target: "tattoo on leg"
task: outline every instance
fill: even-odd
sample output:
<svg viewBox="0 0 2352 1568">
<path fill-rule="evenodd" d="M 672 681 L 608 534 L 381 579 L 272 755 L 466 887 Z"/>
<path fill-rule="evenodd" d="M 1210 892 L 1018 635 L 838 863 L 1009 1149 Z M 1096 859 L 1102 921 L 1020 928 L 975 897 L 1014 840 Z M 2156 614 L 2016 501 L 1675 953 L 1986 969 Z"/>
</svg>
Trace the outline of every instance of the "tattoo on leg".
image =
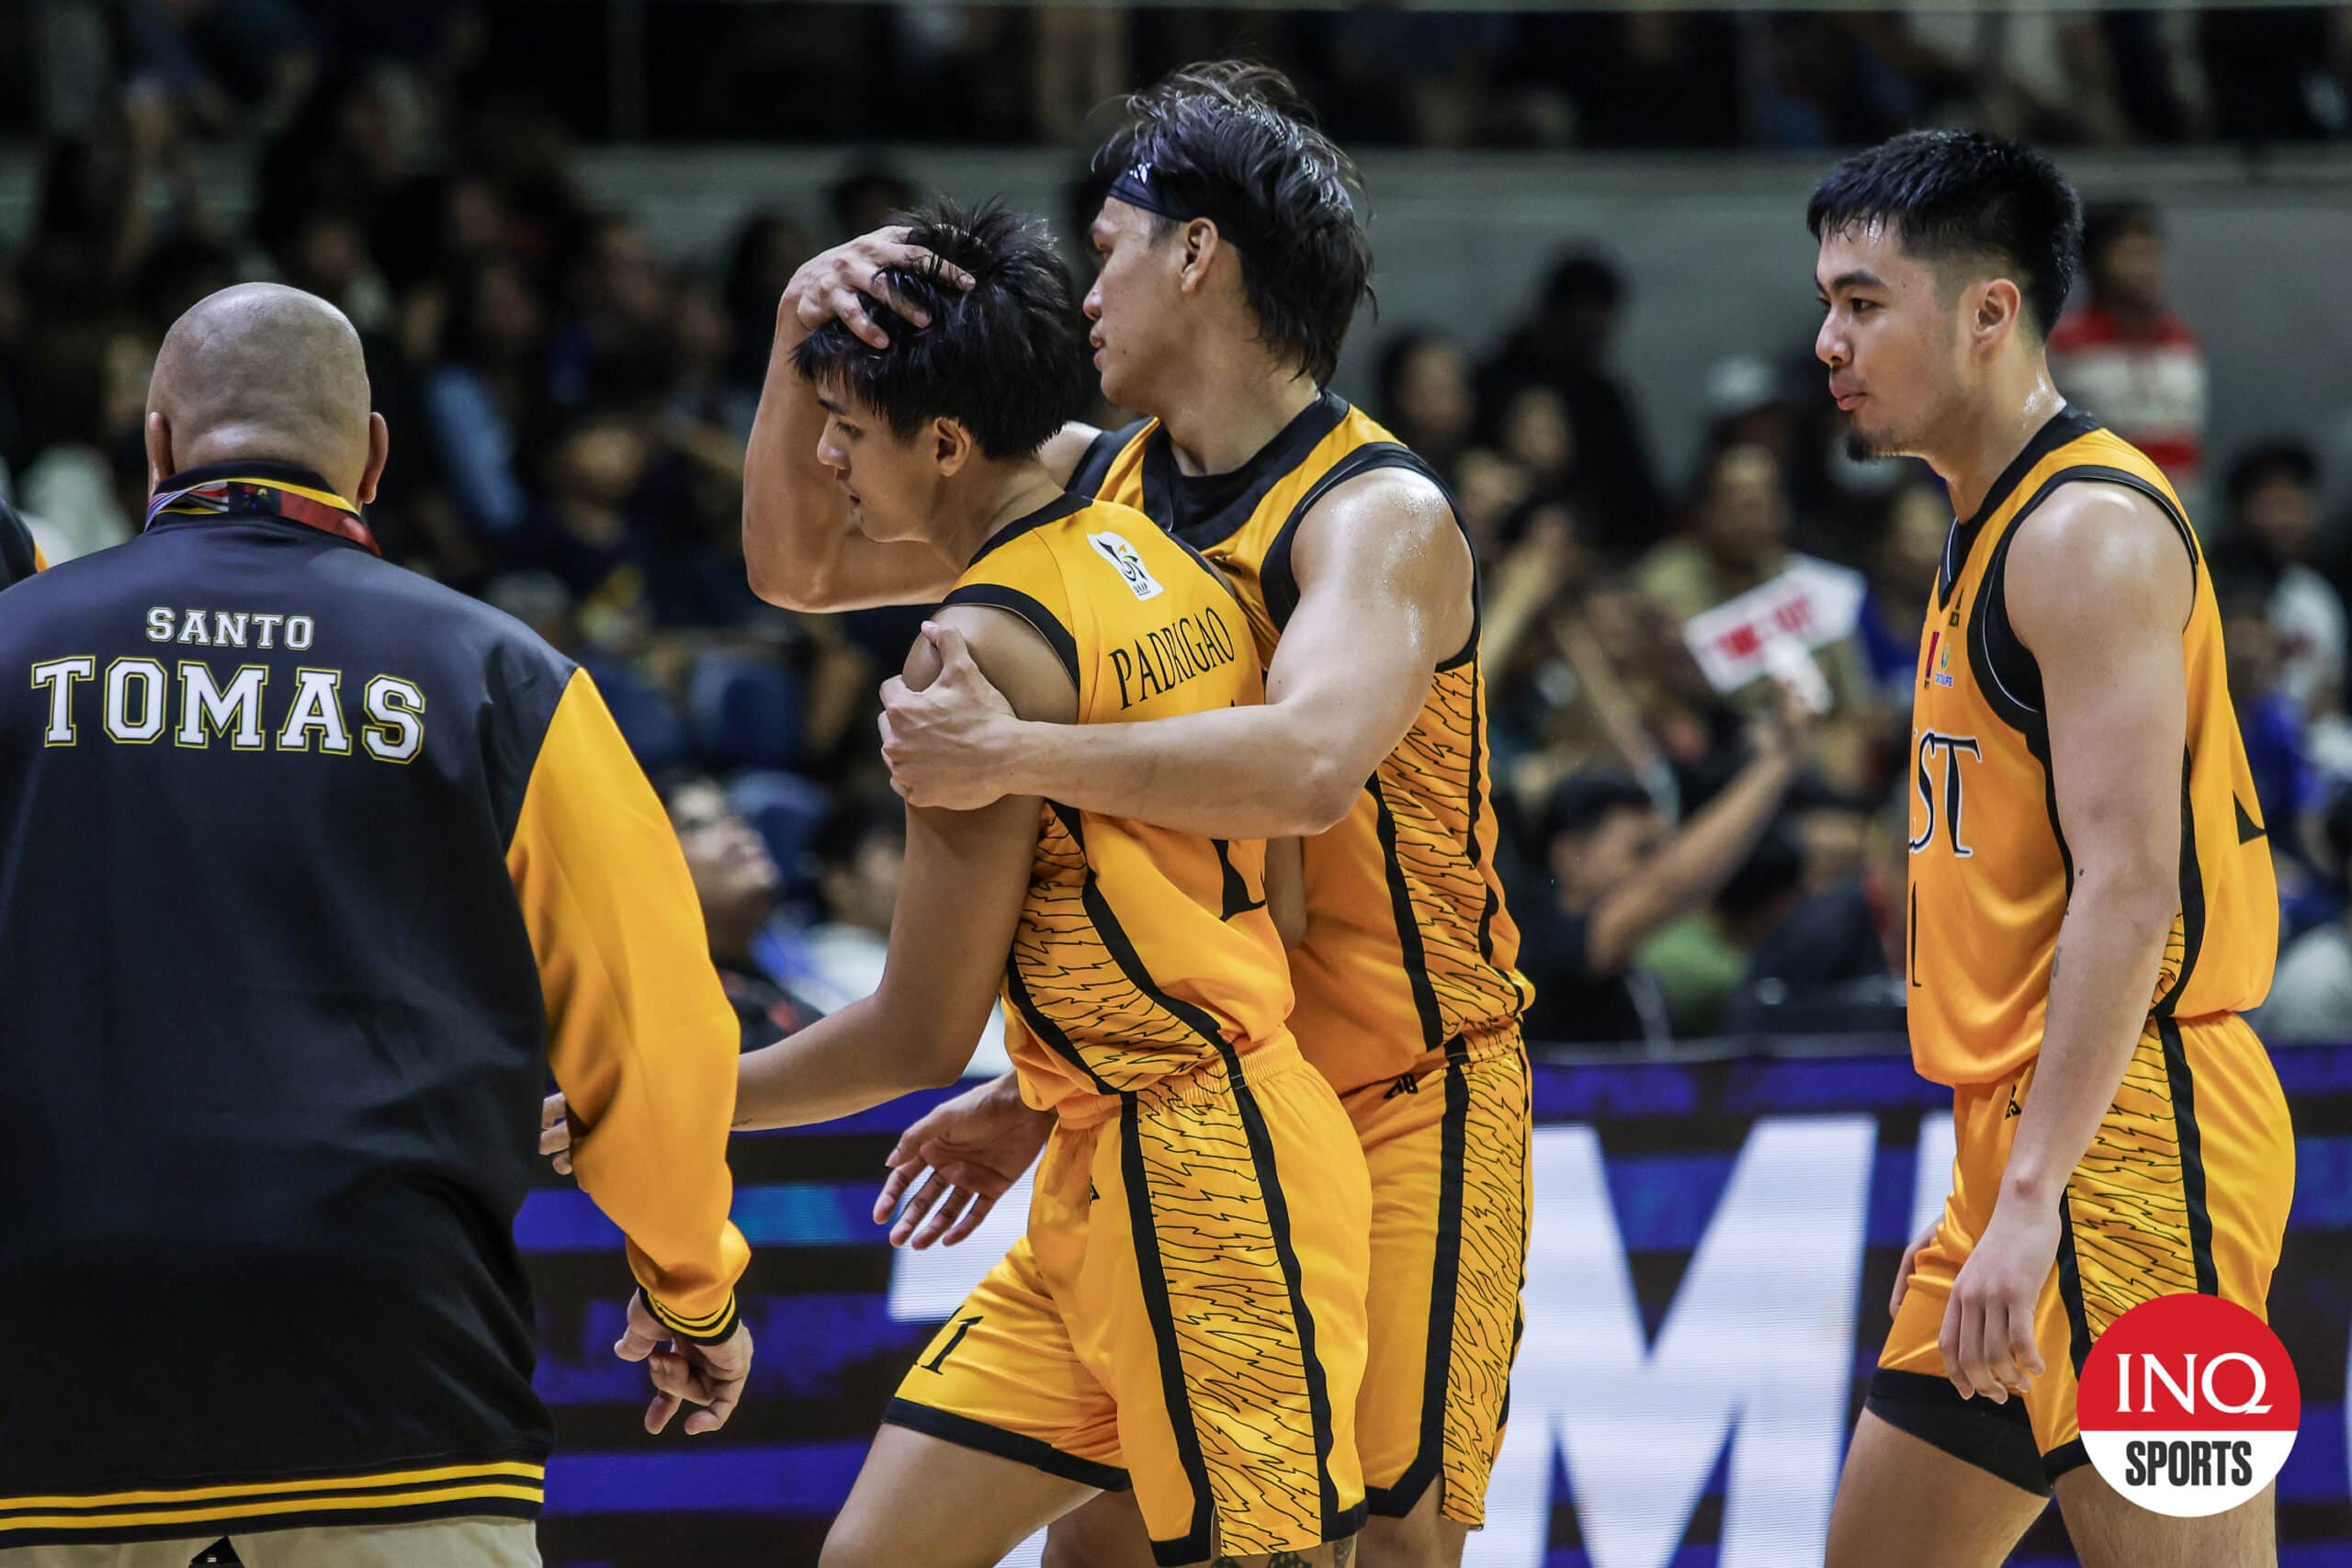
<svg viewBox="0 0 2352 1568">
<path fill-rule="evenodd" d="M 1334 1568 L 1348 1568 L 1353 1558 L 1355 1547 L 1355 1539 L 1351 1537 L 1334 1543 Z"/>
</svg>

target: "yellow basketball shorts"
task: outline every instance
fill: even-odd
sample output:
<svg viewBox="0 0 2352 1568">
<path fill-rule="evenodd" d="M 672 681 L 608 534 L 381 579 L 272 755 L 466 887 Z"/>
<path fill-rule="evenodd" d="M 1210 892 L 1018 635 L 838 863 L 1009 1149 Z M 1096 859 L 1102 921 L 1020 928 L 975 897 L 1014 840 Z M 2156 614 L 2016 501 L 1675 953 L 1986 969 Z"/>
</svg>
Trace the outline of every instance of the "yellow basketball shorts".
<svg viewBox="0 0 2352 1568">
<path fill-rule="evenodd" d="M 1411 1513 L 1434 1480 L 1442 1480 L 1441 1516 L 1474 1526 L 1484 1524 L 1484 1499 L 1508 1415 L 1509 1381 L 1523 1325 L 1521 1305 L 1528 1244 L 1532 1111 L 1531 1075 L 1522 1040 L 1514 1026 L 1473 1042 L 1456 1040 L 1416 1074 L 1354 1090 L 1342 1098 L 1363 1146 L 1373 1190 L 1369 1358 L 1355 1417 L 1371 1513 L 1397 1518 Z"/>
<path fill-rule="evenodd" d="M 1086 1126 L 1057 1125 L 1037 1168 L 1028 1230 L 919 1357 L 884 1420 L 1109 1491 L 1132 1487 L 1160 1563 L 1189 1564 L 1226 1556 L 1301 1551 L 1355 1534 L 1365 1513 L 1354 1416 L 1363 1369 L 1371 1201 L 1363 1157 L 1335 1093 L 1284 1040 L 1121 1097 L 1117 1116 Z"/>
<path fill-rule="evenodd" d="M 1870 1390 L 1867 1407 L 1882 1418 L 2028 1490 L 2047 1494 L 2052 1480 L 2087 1461 L 2076 1421 L 2077 1376 L 2097 1337 L 2128 1309 L 2161 1295 L 2193 1292 L 2222 1296 L 2267 1318 L 2267 1295 L 2280 1250 L 2293 1186 L 2295 1154 L 2288 1107 L 2264 1046 L 2243 1019 L 2224 1013 L 2193 1021 L 2152 1018 L 2090 1149 L 2064 1187 L 2060 1248 L 2036 1311 L 2037 1341 L 2047 1371 L 2020 1403 L 1962 1399 L 1947 1381 L 1939 1339 L 1954 1280 L 1992 1214 L 2020 1114 L 2031 1092 L 2035 1065 L 2008 1080 L 1955 1090 L 1957 1149 L 1951 1195 L 1933 1242 L 1921 1250 Z"/>
</svg>

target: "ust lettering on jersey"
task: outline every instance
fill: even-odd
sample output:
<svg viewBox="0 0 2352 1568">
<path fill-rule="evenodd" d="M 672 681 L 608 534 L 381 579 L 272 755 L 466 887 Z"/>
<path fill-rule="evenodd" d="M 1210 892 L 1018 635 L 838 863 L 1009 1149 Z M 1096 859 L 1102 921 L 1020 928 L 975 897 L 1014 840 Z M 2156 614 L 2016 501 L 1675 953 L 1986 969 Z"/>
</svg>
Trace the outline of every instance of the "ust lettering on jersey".
<svg viewBox="0 0 2352 1568">
<path fill-rule="evenodd" d="M 1163 1077 L 1283 1040 L 1293 995 L 1282 942 L 1265 906 L 1263 842 L 1215 840 L 1050 803 L 1042 811 L 1032 880 L 1005 976 L 1009 1046 L 1031 1103 L 1080 1113 L 1083 1097 L 1125 1094 Z M 1079 723 L 1141 721 L 1262 701 L 1261 669 L 1233 592 L 1205 563 L 1136 513 L 1073 494 L 993 536 L 943 603 L 989 605 L 1023 616 L 1053 648 L 1077 687 Z"/>
<path fill-rule="evenodd" d="M 1400 745 L 1380 763 L 1348 818 L 1304 846 L 1310 924 L 1306 942 L 1290 954 L 1298 1001 L 1292 1019 L 1303 1051 L 1340 1092 L 1406 1075 L 1456 1037 L 1476 1039 L 1513 1026 L 1532 993 L 1515 967 L 1521 937 L 1506 908 L 1495 859 L 1498 829 L 1488 787 L 1484 685 L 1476 625 L 1466 645 L 1437 670 L 1427 702 Z M 1141 510 L 1223 570 L 1239 593 L 1259 653 L 1269 660 L 1299 597 L 1289 562 L 1296 527 L 1310 508 L 1342 481 L 1383 468 L 1403 468 L 1436 479 L 1427 465 L 1365 414 L 1327 393 L 1235 474 L 1185 479 L 1157 421 L 1102 434 L 1081 463 L 1070 488 Z"/>
<path fill-rule="evenodd" d="M 2205 559 L 2177 496 L 2150 458 L 2086 416 L 2068 409 L 2046 424 L 1996 482 L 1975 517 L 1954 525 L 1923 629 L 1913 725 L 1908 954 L 1910 1032 L 1917 1070 L 1943 1084 L 1993 1083 L 2015 1074 L 2041 1049 L 2052 964 L 2075 873 L 2060 821 L 2039 670 L 2008 625 L 2005 595 L 2006 563 L 2016 531 L 2059 485 L 2081 480 L 2123 485 L 2154 499 L 2177 527 L 2195 570 L 2195 604 L 2183 637 L 2189 712 L 2181 773 L 2180 908 L 2167 942 L 2150 1007 L 2156 1014 L 2187 1018 L 2253 1009 L 2267 993 L 2276 954 L 2276 885 L 2267 839 L 2227 683 L 2221 626 Z"/>
</svg>

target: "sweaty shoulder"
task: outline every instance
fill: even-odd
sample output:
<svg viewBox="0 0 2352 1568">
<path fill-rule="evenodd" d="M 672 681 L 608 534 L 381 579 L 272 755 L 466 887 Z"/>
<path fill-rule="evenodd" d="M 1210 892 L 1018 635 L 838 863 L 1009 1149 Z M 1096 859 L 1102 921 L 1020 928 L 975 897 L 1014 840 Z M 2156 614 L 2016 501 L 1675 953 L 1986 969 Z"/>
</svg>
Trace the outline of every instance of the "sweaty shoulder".
<svg viewBox="0 0 2352 1568">
<path fill-rule="evenodd" d="M 2029 648 L 2116 617 L 2143 615 L 2162 618 L 2175 627 L 2187 624 L 2197 587 L 2194 546 L 2180 523 L 2153 498 L 2129 486 L 2094 480 L 2063 483 L 2019 525 L 2010 547 L 2005 590 L 2008 616 Z"/>
<path fill-rule="evenodd" d="M 1408 600 L 1433 616 L 1449 650 L 1475 631 L 1476 565 L 1471 547 L 1450 497 L 1435 479 L 1414 467 L 1386 467 L 1351 476 L 1319 498 L 1302 520 L 1291 550 L 1291 569 L 1304 600 L 1323 580 L 1353 582 Z"/>
</svg>

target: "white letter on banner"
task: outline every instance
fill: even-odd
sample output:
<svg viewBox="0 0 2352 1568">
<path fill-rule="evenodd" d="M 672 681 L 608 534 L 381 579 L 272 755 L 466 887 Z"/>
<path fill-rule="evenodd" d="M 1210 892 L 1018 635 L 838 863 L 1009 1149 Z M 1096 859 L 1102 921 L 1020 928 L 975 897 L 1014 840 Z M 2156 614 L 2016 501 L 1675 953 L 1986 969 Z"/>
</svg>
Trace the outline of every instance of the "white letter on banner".
<svg viewBox="0 0 2352 1568">
<path fill-rule="evenodd" d="M 1719 1560 L 1722 1568 L 1818 1568 L 1846 1440 L 1860 1273 L 1876 1133 L 1872 1117 L 1766 1118 L 1756 1123 L 1652 1346 L 1647 1342 L 1595 1134 L 1589 1126 L 1539 1128 L 1534 1134 L 1533 1212 L 1526 1302 L 1527 1329 L 1514 1377 L 1510 1429 L 1487 1495 L 1487 1529 L 1471 1536 L 1464 1562 L 1472 1568 L 1539 1568 L 1545 1556 L 1555 1451 L 1562 1455 L 1593 1568 L 1663 1568 L 1673 1559 L 1728 1437 L 1731 1448 Z"/>
</svg>

